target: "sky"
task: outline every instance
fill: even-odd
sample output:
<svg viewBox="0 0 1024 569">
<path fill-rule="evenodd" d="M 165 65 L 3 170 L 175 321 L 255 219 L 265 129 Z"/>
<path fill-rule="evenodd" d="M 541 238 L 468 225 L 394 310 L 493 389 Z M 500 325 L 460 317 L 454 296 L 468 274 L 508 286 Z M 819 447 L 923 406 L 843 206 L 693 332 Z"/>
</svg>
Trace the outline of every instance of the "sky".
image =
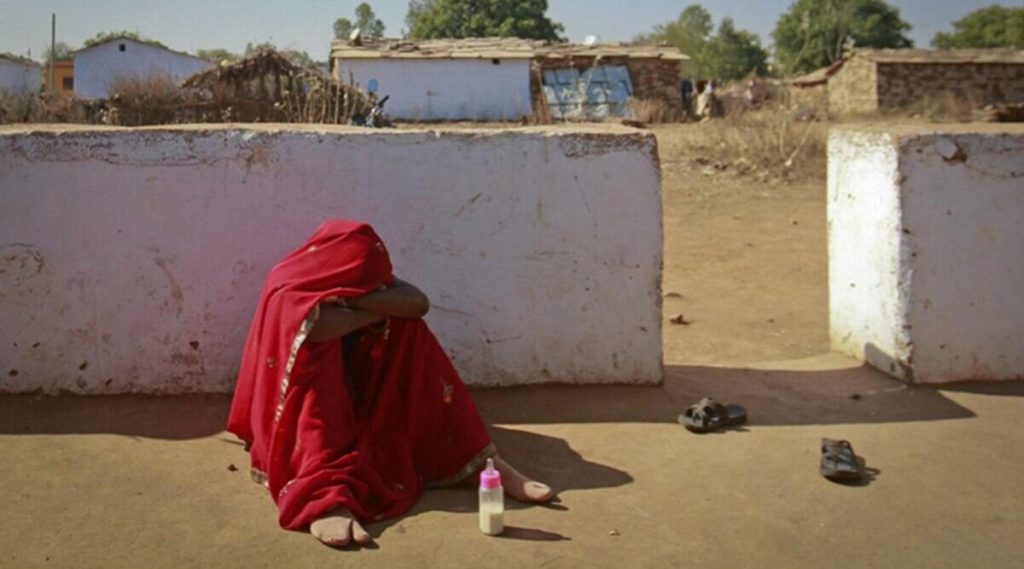
<svg viewBox="0 0 1024 569">
<path fill-rule="evenodd" d="M 0 51 L 26 56 L 30 49 L 33 59 L 41 59 L 43 49 L 49 45 L 51 13 L 57 14 L 57 40 L 76 48 L 101 31 L 132 30 L 178 50 L 192 52 L 198 49 L 223 48 L 240 53 L 248 43 L 272 42 L 281 48 L 304 50 L 317 60 L 326 60 L 333 34 L 332 24 L 339 16 L 354 19 L 354 9 L 359 0 L 0 0 Z M 567 37 L 575 43 L 592 34 L 604 41 L 627 41 L 638 34 L 650 31 L 654 25 L 675 19 L 690 1 L 634 0 L 549 0 L 549 17 L 564 24 Z M 935 32 L 951 30 L 951 22 L 978 8 L 990 5 L 999 0 L 888 0 L 913 27 L 909 35 L 918 47 L 928 47 Z M 701 3 L 712 15 L 716 24 L 724 17 L 731 17 L 738 27 L 757 33 L 766 47 L 771 43 L 770 35 L 779 17 L 794 0 L 705 0 Z M 386 36 L 397 37 L 402 33 L 408 0 L 371 0 L 370 4 L 386 25 Z M 1024 0 L 1003 0 L 1002 6 L 1024 6 Z"/>
</svg>

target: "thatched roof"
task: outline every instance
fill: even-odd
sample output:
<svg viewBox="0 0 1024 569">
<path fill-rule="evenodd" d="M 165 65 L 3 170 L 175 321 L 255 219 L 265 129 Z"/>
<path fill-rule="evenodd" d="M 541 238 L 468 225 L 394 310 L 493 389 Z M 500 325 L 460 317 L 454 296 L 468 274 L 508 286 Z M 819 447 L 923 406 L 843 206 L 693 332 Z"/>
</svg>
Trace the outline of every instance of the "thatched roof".
<svg viewBox="0 0 1024 569">
<path fill-rule="evenodd" d="M 789 81 L 790 84 L 799 87 L 812 87 L 826 84 L 829 78 L 841 69 L 844 62 L 840 60 L 827 67 L 823 67 L 804 75 L 795 78 Z"/>
<path fill-rule="evenodd" d="M 266 49 L 258 52 L 235 63 L 218 66 L 191 76 L 183 82 L 182 86 L 188 88 L 210 88 L 217 84 L 246 82 L 270 75 L 288 75 L 302 72 L 319 73 L 318 71 L 307 69 L 294 63 L 277 51 L 270 49 Z"/>
</svg>

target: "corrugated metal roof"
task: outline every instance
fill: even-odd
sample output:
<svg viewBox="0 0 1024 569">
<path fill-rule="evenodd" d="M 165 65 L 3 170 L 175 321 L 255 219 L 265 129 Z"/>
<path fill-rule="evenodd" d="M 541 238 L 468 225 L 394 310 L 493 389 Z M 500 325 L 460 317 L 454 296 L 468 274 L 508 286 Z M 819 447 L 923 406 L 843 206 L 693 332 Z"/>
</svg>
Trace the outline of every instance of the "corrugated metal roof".
<svg viewBox="0 0 1024 569">
<path fill-rule="evenodd" d="M 951 49 L 945 50 L 937 49 L 933 50 L 919 49 L 855 49 L 852 55 L 866 58 L 871 61 L 883 63 L 1024 63 L 1024 50 L 1006 49 Z"/>
<path fill-rule="evenodd" d="M 514 38 L 466 38 L 453 39 L 413 41 L 405 40 L 362 40 L 362 45 L 355 45 L 347 41 L 335 41 L 332 45 L 331 58 L 346 59 L 377 59 L 386 58 L 409 59 L 518 59 L 588 57 L 601 56 L 605 57 L 620 56 L 625 57 L 676 60 L 690 59 L 672 46 L 625 44 L 600 44 L 591 46 Z"/>
</svg>

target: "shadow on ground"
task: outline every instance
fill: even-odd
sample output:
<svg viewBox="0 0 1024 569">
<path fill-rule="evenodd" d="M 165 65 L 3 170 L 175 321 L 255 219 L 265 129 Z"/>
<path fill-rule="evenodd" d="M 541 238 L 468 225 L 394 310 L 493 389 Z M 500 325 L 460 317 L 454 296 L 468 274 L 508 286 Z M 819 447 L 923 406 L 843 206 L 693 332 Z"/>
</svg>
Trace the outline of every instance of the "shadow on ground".
<svg viewBox="0 0 1024 569">
<path fill-rule="evenodd" d="M 913 386 L 896 381 L 865 365 L 821 370 L 763 369 L 670 365 L 665 368 L 665 385 L 653 387 L 614 386 L 547 386 L 477 390 L 474 394 L 486 420 L 499 424 L 529 424 L 619 422 L 675 422 L 680 411 L 708 395 L 723 403 L 739 403 L 748 409 L 749 428 L 760 426 L 879 423 L 954 419 L 974 417 L 973 412 L 944 396 L 942 389 L 1024 395 L 1024 383 L 1004 384 L 961 384 L 941 387 Z"/>
<path fill-rule="evenodd" d="M 136 437 L 175 440 L 195 439 L 213 435 L 225 430 L 231 395 L 218 395 L 154 396 L 128 395 L 104 396 L 82 396 L 62 395 L 58 396 L 12 395 L 0 396 L 0 434 L 115 434 Z"/>
<path fill-rule="evenodd" d="M 803 370 L 800 361 L 775 364 L 773 369 L 672 365 L 666 366 L 663 386 L 580 386 L 552 385 L 506 388 L 473 389 L 474 397 L 486 421 L 498 425 L 631 422 L 674 423 L 681 410 L 708 395 L 724 403 L 740 403 L 748 409 L 749 427 L 789 425 L 881 423 L 969 418 L 975 413 L 946 397 L 942 392 L 960 392 L 1019 397 L 1024 396 L 1024 382 L 962 383 L 938 387 L 906 385 L 892 379 L 866 365 Z M 223 432 L 230 403 L 230 394 L 163 397 L 131 395 L 109 396 L 72 396 L 0 395 L 0 434 L 77 434 L 104 433 L 138 437 L 177 440 L 201 438 Z"/>
<path fill-rule="evenodd" d="M 627 472 L 587 460 L 577 452 L 563 439 L 521 430 L 493 426 L 488 429 L 493 441 L 501 451 L 502 456 L 520 467 L 528 463 L 527 471 L 530 475 L 549 484 L 558 492 L 617 487 L 632 483 L 634 478 Z M 374 524 L 368 529 L 377 537 L 387 531 L 405 532 L 402 523 L 415 516 L 432 511 L 443 511 L 461 513 L 476 513 L 479 507 L 476 489 L 468 484 L 439 490 L 428 490 L 423 497 L 407 514 L 395 519 Z M 507 528 L 504 538 L 534 541 L 561 541 L 570 539 L 557 533 L 534 528 Z M 540 506 L 520 503 L 512 499 L 506 499 L 505 506 L 507 510 L 541 507 L 557 510 L 567 510 L 557 497 L 551 503 Z"/>
</svg>

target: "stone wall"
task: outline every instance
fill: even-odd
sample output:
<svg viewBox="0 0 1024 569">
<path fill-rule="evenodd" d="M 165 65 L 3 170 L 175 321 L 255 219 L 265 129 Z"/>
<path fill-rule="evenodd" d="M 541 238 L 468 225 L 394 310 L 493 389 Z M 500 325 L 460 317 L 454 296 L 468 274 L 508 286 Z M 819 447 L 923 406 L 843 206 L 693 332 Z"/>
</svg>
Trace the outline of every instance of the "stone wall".
<svg viewBox="0 0 1024 569">
<path fill-rule="evenodd" d="M 829 106 L 829 94 L 826 82 L 819 85 L 807 86 L 789 86 L 788 91 L 789 103 L 791 107 L 797 109 L 802 116 L 812 116 L 824 118 L 828 114 Z"/>
<path fill-rule="evenodd" d="M 1024 125 L 919 126 L 921 125 L 835 128 L 830 135 L 828 169 L 829 284 L 831 341 L 833 349 L 864 360 L 889 374 L 909 382 L 936 383 L 970 380 L 1007 380 L 1024 378 L 1024 350 L 1020 341 L 1024 323 L 1024 304 L 1019 300 L 1024 286 L 1024 185 Z"/>
<path fill-rule="evenodd" d="M 220 392 L 232 390 L 245 335 L 266 275 L 274 263 L 303 242 L 325 218 L 354 218 L 370 221 L 388 245 L 398 276 L 420 286 L 433 300 L 428 321 L 467 383 L 477 385 L 540 383 L 657 383 L 661 380 L 660 283 L 663 244 L 657 140 L 650 134 L 610 125 L 496 130 L 381 130 L 293 125 L 130 128 L 0 127 L 0 392 L 149 393 Z"/>
<path fill-rule="evenodd" d="M 878 100 L 876 90 L 876 68 L 874 62 L 870 61 L 865 58 L 854 56 L 846 61 L 841 68 L 828 80 L 828 109 L 830 114 L 841 115 L 872 113 L 878 111 Z"/>
<path fill-rule="evenodd" d="M 995 103 L 1024 101 L 1024 64 L 999 63 L 876 62 L 862 56 L 853 56 L 845 62 L 840 70 L 828 82 L 828 104 L 830 113 L 838 116 L 892 110 L 920 104 L 927 104 L 930 99 L 950 96 L 973 108 Z"/>
<path fill-rule="evenodd" d="M 907 106 L 931 97 L 951 95 L 976 108 L 989 104 L 1024 101 L 1024 64 L 996 63 L 949 64 L 945 63 L 881 63 L 877 63 L 877 87 L 878 105 L 880 109 L 894 109 Z"/>
</svg>

